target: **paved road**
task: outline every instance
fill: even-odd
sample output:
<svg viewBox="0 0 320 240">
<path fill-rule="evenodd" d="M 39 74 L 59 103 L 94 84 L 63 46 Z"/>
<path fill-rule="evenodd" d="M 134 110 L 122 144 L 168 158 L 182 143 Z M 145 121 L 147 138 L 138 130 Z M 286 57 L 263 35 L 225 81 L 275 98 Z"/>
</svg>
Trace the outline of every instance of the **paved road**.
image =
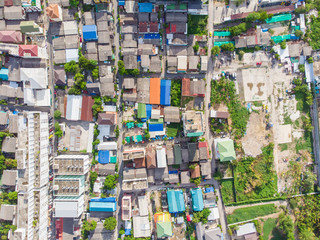
<svg viewBox="0 0 320 240">
<path fill-rule="evenodd" d="M 316 165 L 315 169 L 317 176 L 318 184 L 320 184 L 320 168 L 319 170 L 320 164 L 320 153 L 319 146 L 320 148 L 319 137 L 319 126 L 318 111 L 318 107 L 315 90 L 313 87 L 314 97 L 313 105 L 311 107 L 311 114 L 313 129 L 313 148 L 315 161 Z"/>
</svg>

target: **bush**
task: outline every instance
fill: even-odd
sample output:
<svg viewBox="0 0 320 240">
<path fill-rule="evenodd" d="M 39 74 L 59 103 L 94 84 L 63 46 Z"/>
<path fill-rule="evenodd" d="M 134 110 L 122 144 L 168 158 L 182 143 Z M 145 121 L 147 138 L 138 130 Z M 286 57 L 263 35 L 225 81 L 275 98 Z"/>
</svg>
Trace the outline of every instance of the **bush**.
<svg viewBox="0 0 320 240">
<path fill-rule="evenodd" d="M 280 59 L 280 55 L 279 54 L 275 54 L 275 57 L 278 61 Z"/>
<path fill-rule="evenodd" d="M 225 51 L 234 51 L 235 50 L 235 46 L 231 43 L 227 43 L 229 44 L 225 44 L 221 45 L 221 49 Z"/>
<path fill-rule="evenodd" d="M 208 216 L 210 215 L 211 211 L 207 208 L 206 208 L 201 211 L 197 212 L 193 212 L 193 217 L 192 221 L 193 223 L 197 223 L 202 222 L 204 224 L 206 224 L 208 221 Z"/>
<path fill-rule="evenodd" d="M 59 138 L 61 138 L 63 135 L 63 133 L 60 126 L 58 122 L 56 122 L 55 125 L 55 135 Z"/>
<path fill-rule="evenodd" d="M 108 217 L 107 219 L 106 217 L 103 224 L 105 229 L 108 230 L 112 231 L 116 228 L 117 222 L 115 217 Z"/>
<path fill-rule="evenodd" d="M 232 26 L 234 27 L 229 28 L 229 32 L 230 31 L 232 36 L 237 36 L 241 34 L 246 32 L 247 31 L 247 27 L 246 23 L 242 23 L 236 26 Z"/>
<path fill-rule="evenodd" d="M 197 53 L 199 49 L 199 44 L 197 40 L 195 44 L 193 47 L 194 52 Z"/>
<path fill-rule="evenodd" d="M 260 13 L 258 12 L 251 12 L 253 13 L 249 13 L 245 20 L 248 22 L 250 22 L 250 23 L 260 19 Z"/>
<path fill-rule="evenodd" d="M 104 184 L 104 188 L 107 190 L 111 190 L 115 188 L 118 181 L 118 176 L 116 175 L 110 175 L 106 176 Z"/>
<path fill-rule="evenodd" d="M 295 36 L 297 37 L 301 37 L 300 38 L 303 36 L 303 32 L 300 30 L 296 30 L 295 32 Z"/>
<path fill-rule="evenodd" d="M 213 48 L 212 46 L 211 52 L 212 56 L 216 56 L 220 54 L 220 48 L 218 46 L 214 46 Z"/>
<path fill-rule="evenodd" d="M 58 110 L 57 109 L 54 113 L 54 118 L 56 119 L 60 119 L 61 117 L 61 112 Z"/>
<path fill-rule="evenodd" d="M 279 228 L 282 232 L 285 238 L 285 239 L 289 240 L 293 240 L 295 239 L 294 234 L 294 224 L 292 218 L 291 219 L 290 215 L 284 215 L 286 214 L 282 212 L 279 216 Z"/>
<path fill-rule="evenodd" d="M 282 41 L 280 44 L 281 49 L 286 49 L 286 41 Z"/>
<path fill-rule="evenodd" d="M 313 58 L 311 57 L 310 56 L 307 60 L 309 64 L 313 63 Z"/>
<path fill-rule="evenodd" d="M 78 64 L 73 60 L 69 62 L 64 65 L 64 67 L 65 71 L 71 73 L 75 74 L 79 72 L 80 72 L 80 68 Z"/>
<path fill-rule="evenodd" d="M 171 82 L 171 94 L 170 92 L 171 98 L 171 104 L 172 106 L 176 106 L 180 107 L 181 103 L 181 88 L 182 84 L 180 80 L 177 81 L 173 80 Z"/>
<path fill-rule="evenodd" d="M 77 8 L 79 5 L 79 0 L 69 0 L 70 6 L 73 7 Z"/>
</svg>

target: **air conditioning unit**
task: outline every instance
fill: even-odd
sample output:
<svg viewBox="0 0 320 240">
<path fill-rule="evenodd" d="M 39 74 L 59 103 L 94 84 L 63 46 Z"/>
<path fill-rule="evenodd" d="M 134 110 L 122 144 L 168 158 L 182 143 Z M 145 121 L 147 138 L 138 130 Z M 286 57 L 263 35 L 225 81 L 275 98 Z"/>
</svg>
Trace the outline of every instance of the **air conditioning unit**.
<svg viewBox="0 0 320 240">
<path fill-rule="evenodd" d="M 59 185 L 54 185 L 53 188 L 54 192 L 55 191 L 59 190 Z"/>
</svg>

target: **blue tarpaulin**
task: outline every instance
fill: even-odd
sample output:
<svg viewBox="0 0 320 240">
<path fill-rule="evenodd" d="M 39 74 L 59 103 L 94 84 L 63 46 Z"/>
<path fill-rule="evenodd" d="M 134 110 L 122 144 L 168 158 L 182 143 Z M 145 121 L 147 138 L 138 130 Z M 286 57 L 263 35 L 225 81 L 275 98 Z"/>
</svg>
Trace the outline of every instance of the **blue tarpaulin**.
<svg viewBox="0 0 320 240">
<path fill-rule="evenodd" d="M 139 10 L 139 12 L 144 13 L 142 12 L 147 13 L 152 13 L 153 7 L 152 3 L 140 3 L 138 4 Z"/>
<path fill-rule="evenodd" d="M 151 104 L 147 104 L 146 107 L 146 111 L 147 119 L 150 119 L 151 118 L 152 106 Z"/>
<path fill-rule="evenodd" d="M 153 34 L 149 33 L 144 35 L 144 39 L 160 39 L 160 34 Z"/>
<path fill-rule="evenodd" d="M 149 124 L 149 130 L 150 132 L 163 131 L 163 124 Z"/>
<path fill-rule="evenodd" d="M 208 187 L 210 188 L 205 188 L 205 193 L 214 192 L 214 187 Z"/>
<path fill-rule="evenodd" d="M 8 80 L 8 69 L 3 67 L 3 68 L 0 69 L 0 79 L 4 80 Z"/>
<path fill-rule="evenodd" d="M 184 201 L 183 194 L 182 190 L 171 190 L 167 191 L 167 197 L 168 201 L 169 213 L 177 213 L 184 212 L 185 210 L 185 206 Z"/>
<path fill-rule="evenodd" d="M 109 162 L 110 155 L 108 150 L 100 150 L 98 153 L 98 162 L 102 164 L 108 164 Z"/>
<path fill-rule="evenodd" d="M 170 106 L 170 102 L 171 100 L 170 96 L 171 86 L 171 80 L 161 80 L 161 86 L 160 99 L 160 103 L 161 105 Z"/>
<path fill-rule="evenodd" d="M 83 37 L 84 41 L 94 41 L 98 40 L 97 33 L 97 26 L 95 25 L 83 25 Z"/>
<path fill-rule="evenodd" d="M 123 0 L 119 0 L 118 5 L 120 6 L 124 6 L 125 5 L 125 1 Z"/>
</svg>

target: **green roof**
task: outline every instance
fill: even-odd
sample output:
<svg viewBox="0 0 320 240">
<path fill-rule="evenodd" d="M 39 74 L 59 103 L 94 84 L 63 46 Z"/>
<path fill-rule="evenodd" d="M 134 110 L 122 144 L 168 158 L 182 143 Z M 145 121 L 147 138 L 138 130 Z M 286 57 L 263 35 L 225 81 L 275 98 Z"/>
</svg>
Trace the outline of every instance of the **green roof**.
<svg viewBox="0 0 320 240">
<path fill-rule="evenodd" d="M 231 32 L 227 31 L 215 31 L 214 34 L 214 36 L 231 36 Z"/>
<path fill-rule="evenodd" d="M 126 127 L 129 129 L 134 128 L 134 122 L 128 122 L 127 124 L 126 122 Z"/>
<path fill-rule="evenodd" d="M 110 163 L 114 163 L 114 165 L 117 161 L 117 156 L 111 156 L 110 159 Z"/>
<path fill-rule="evenodd" d="M 266 19 L 266 23 L 273 23 L 283 21 L 290 21 L 292 19 L 292 15 L 289 13 L 285 14 L 282 14 L 273 16 L 270 18 Z"/>
<path fill-rule="evenodd" d="M 138 118 L 146 118 L 146 104 L 140 103 L 138 103 Z"/>
<path fill-rule="evenodd" d="M 158 238 L 171 237 L 173 233 L 172 231 L 172 227 L 171 222 L 157 222 L 157 236 Z"/>
<path fill-rule="evenodd" d="M 220 46 L 225 44 L 232 43 L 234 46 L 235 44 L 235 42 L 233 41 L 225 41 L 219 42 L 215 41 L 214 44 L 214 46 L 219 46 L 220 48 Z"/>
<path fill-rule="evenodd" d="M 159 118 L 161 119 L 150 119 L 148 120 L 149 124 L 162 124 L 163 122 L 163 118 Z"/>
<path fill-rule="evenodd" d="M 129 143 L 131 142 L 131 138 L 132 137 L 128 136 L 126 137 L 125 138 L 126 142 Z"/>
<path fill-rule="evenodd" d="M 187 133 L 187 137 L 196 137 L 201 136 L 205 133 L 201 132 L 190 132 L 192 133 Z"/>
<path fill-rule="evenodd" d="M 135 138 L 136 142 L 142 142 L 142 135 L 136 135 Z"/>
<path fill-rule="evenodd" d="M 168 4 L 167 6 L 167 10 L 186 10 L 187 8 L 187 4 L 183 3 L 179 3 L 181 4 Z"/>
<path fill-rule="evenodd" d="M 275 36 L 271 36 L 271 38 L 275 43 L 279 43 L 283 41 L 284 40 L 289 40 L 291 39 L 291 35 L 289 34 L 285 35 Z"/>
<path fill-rule="evenodd" d="M 180 145 L 176 144 L 174 146 L 174 163 L 177 164 L 181 164 L 182 162 L 182 156 L 181 149 Z"/>
<path fill-rule="evenodd" d="M 39 26 L 33 21 L 21 21 L 20 26 L 21 31 L 22 33 L 31 32 L 39 32 Z"/>
<path fill-rule="evenodd" d="M 217 143 L 217 149 L 219 153 L 221 163 L 222 162 L 231 161 L 236 159 L 236 157 L 235 153 L 233 140 L 229 139 L 231 140 L 222 141 Z"/>
</svg>

